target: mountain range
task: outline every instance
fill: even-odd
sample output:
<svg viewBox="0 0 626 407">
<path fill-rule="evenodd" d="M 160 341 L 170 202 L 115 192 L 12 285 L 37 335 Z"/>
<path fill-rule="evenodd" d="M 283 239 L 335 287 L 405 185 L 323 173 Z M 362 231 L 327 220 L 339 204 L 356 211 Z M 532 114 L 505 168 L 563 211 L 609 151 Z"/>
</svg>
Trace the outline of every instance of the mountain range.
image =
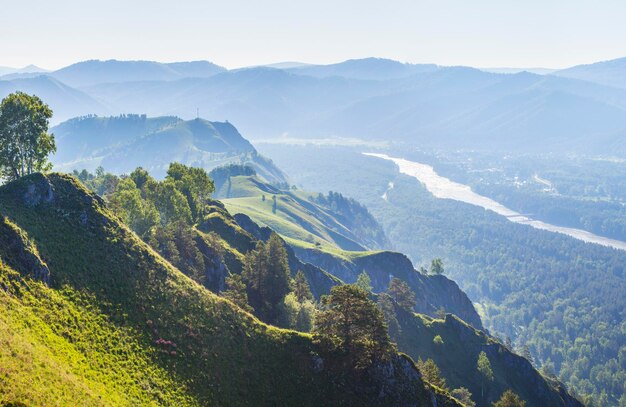
<svg viewBox="0 0 626 407">
<path fill-rule="evenodd" d="M 298 138 L 326 138 L 331 136 L 413 143 L 435 148 L 470 148 L 488 150 L 505 150 L 514 148 L 529 152 L 564 150 L 572 152 L 624 154 L 626 149 L 622 140 L 626 130 L 626 89 L 623 81 L 624 59 L 579 66 L 542 75 L 525 72 L 509 74 L 488 72 L 466 67 L 447 67 L 429 64 L 407 64 L 375 57 L 327 65 L 278 64 L 273 66 L 227 70 L 209 62 L 161 63 L 146 61 L 86 61 L 42 75 L 18 78 L 5 77 L 0 82 L 0 97 L 18 89 L 40 95 L 54 109 L 56 123 L 80 115 L 142 113 L 152 116 L 173 115 L 190 119 L 198 114 L 217 120 L 230 120 L 252 139 L 278 138 L 287 135 Z"/>
</svg>

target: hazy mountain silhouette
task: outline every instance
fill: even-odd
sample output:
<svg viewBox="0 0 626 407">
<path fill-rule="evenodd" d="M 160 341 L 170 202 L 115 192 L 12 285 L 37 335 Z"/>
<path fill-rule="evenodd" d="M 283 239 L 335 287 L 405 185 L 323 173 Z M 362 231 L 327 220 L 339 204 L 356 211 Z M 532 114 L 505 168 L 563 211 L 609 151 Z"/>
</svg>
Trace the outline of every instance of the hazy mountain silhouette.
<svg viewBox="0 0 626 407">
<path fill-rule="evenodd" d="M 384 59 L 369 58 L 328 65 L 314 65 L 283 69 L 259 67 L 227 71 L 207 62 L 161 64 L 147 61 L 87 61 L 50 73 L 61 81 L 80 85 L 80 91 L 64 86 L 61 82 L 34 78 L 0 82 L 0 93 L 21 88 L 40 95 L 55 109 L 57 121 L 86 113 L 114 113 L 138 112 L 153 116 L 171 115 L 187 119 L 196 117 L 198 109 L 203 117 L 234 122 L 242 132 L 252 139 L 273 138 L 288 134 L 293 137 L 314 138 L 337 136 L 368 139 L 417 142 L 431 147 L 489 149 L 518 148 L 522 151 L 566 150 L 603 152 L 608 146 L 623 145 L 617 138 L 626 131 L 626 90 L 588 81 L 553 75 L 538 75 L 527 72 L 499 74 L 466 67 L 444 67 L 433 65 L 412 65 Z"/>
<path fill-rule="evenodd" d="M 617 87 L 626 89 L 626 57 L 612 60 L 576 66 L 555 72 L 554 75 L 578 79 L 594 82 L 604 85 Z"/>
<path fill-rule="evenodd" d="M 77 63 L 53 72 L 50 75 L 63 82 L 75 87 L 87 86 L 102 83 L 115 83 L 133 81 L 167 81 L 179 79 L 186 77 L 207 77 L 226 70 L 208 61 L 164 63 L 149 61 L 127 61 L 109 60 L 105 61 L 91 60 Z"/>
</svg>

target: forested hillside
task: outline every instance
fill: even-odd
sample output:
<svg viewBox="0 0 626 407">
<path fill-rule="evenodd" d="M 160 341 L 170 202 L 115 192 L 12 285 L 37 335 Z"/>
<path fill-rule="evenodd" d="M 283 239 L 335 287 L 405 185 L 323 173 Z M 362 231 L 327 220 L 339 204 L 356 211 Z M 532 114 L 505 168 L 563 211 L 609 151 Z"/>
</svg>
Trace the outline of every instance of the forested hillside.
<svg viewBox="0 0 626 407">
<path fill-rule="evenodd" d="M 528 345 L 536 365 L 549 375 L 554 374 L 580 394 L 586 395 L 586 402 L 592 405 L 615 405 L 623 397 L 626 371 L 624 364 L 624 304 L 626 257 L 624 252 L 582 242 L 568 237 L 512 223 L 497 215 L 469 205 L 434 198 L 415 180 L 398 174 L 393 164 L 370 159 L 351 149 L 265 145 L 262 150 L 272 155 L 281 167 L 289 171 L 295 182 L 311 189 L 336 189 L 366 204 L 383 226 L 386 233 L 397 249 L 407 253 L 416 264 L 426 264 L 434 257 L 442 257 L 446 266 L 446 274 L 455 279 L 477 306 L 486 328 L 504 339 L 509 336 L 519 351 Z M 318 171 L 314 177 L 310 176 L 312 167 Z M 387 200 L 380 198 L 386 192 Z"/>
</svg>

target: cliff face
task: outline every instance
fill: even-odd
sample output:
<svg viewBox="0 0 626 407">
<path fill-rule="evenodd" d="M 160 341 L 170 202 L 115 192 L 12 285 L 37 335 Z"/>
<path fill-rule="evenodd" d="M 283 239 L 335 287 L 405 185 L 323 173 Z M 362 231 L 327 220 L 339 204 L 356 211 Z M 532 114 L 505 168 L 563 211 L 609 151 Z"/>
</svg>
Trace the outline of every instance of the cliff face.
<svg viewBox="0 0 626 407">
<path fill-rule="evenodd" d="M 306 277 L 315 298 L 319 299 L 320 296 L 329 293 L 331 288 L 341 282 L 338 278 L 325 270 L 310 263 L 304 262 L 296 256 L 295 252 L 291 246 L 285 244 L 288 256 L 289 267 L 294 275 L 299 270 L 303 272 Z M 269 228 L 259 226 L 246 215 L 241 213 L 233 215 L 233 218 L 240 227 L 260 241 L 267 241 L 270 237 L 273 231 Z"/>
<path fill-rule="evenodd" d="M 410 260 L 404 254 L 387 251 L 368 253 L 361 256 L 357 256 L 350 260 L 341 258 L 315 249 L 294 248 L 297 256 L 303 261 L 311 263 L 334 275 L 347 283 L 355 282 L 359 274 L 365 271 L 371 279 L 374 293 L 386 290 L 390 280 L 395 277 L 399 278 L 407 282 L 416 294 L 417 302 L 416 311 L 425 315 L 435 316 L 440 309 L 456 315 L 478 329 L 483 329 L 480 318 L 473 305 L 467 296 L 458 286 L 455 282 L 443 276 L 434 276 L 422 274 L 414 269 Z"/>
</svg>

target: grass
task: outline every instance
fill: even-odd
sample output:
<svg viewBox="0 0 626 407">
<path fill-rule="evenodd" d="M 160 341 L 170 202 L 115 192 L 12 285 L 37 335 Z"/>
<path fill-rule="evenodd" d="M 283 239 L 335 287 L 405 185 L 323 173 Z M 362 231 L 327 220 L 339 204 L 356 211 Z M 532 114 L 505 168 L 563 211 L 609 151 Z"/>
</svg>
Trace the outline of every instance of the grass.
<svg viewBox="0 0 626 407">
<path fill-rule="evenodd" d="M 421 382 L 409 382 L 394 375 L 388 398 L 378 399 L 371 389 L 346 388 L 351 373 L 316 369 L 318 350 L 310 335 L 268 326 L 229 302 L 211 293 L 179 272 L 139 239 L 105 208 L 103 202 L 70 177 L 53 174 L 48 176 L 34 175 L 0 188 L 0 212 L 23 232 L 22 236 L 48 266 L 52 276 L 50 288 L 25 276 L 27 271 L 3 263 L 0 271 L 0 336 L 0 400 L 35 405 L 145 405 L 215 405 L 246 406 L 253 401 L 257 405 L 394 405 L 400 397 L 425 402 L 427 394 Z M 25 196 L 43 197 L 50 189 L 54 200 L 31 205 L 26 203 Z M 0 258 L 8 257 L 0 249 Z"/>
<path fill-rule="evenodd" d="M 363 246 L 357 243 L 357 237 L 329 213 L 317 205 L 308 200 L 308 194 L 301 191 L 280 191 L 262 182 L 257 177 L 240 176 L 231 178 L 231 184 L 229 189 L 228 198 L 222 200 L 229 212 L 234 213 L 243 213 L 261 225 L 270 227 L 283 236 L 304 242 L 335 247 L 346 250 L 364 250 Z M 277 202 L 277 208 L 275 214 L 273 210 L 273 199 L 275 195 Z M 265 201 L 261 200 L 264 195 Z"/>
</svg>

